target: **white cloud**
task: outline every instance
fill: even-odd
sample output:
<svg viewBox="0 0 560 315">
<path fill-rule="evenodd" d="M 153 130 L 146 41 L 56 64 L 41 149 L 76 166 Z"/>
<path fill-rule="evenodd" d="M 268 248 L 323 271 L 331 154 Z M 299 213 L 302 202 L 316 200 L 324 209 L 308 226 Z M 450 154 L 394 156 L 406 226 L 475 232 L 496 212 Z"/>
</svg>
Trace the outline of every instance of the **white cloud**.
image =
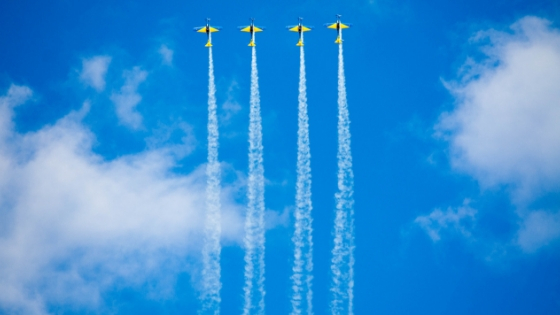
<svg viewBox="0 0 560 315">
<path fill-rule="evenodd" d="M 560 238 L 560 212 L 555 213 L 540 210 L 538 211 L 529 212 L 524 218 L 520 229 L 517 236 L 517 245 L 525 252 L 533 252 L 542 247 Z"/>
<path fill-rule="evenodd" d="M 105 76 L 107 72 L 108 67 L 111 61 L 111 57 L 107 56 L 95 56 L 88 59 L 82 59 L 82 70 L 80 74 L 80 80 L 87 85 L 92 87 L 99 92 L 103 91 L 105 87 Z"/>
<path fill-rule="evenodd" d="M 25 87 L 12 86 L 5 97 L 0 98 L 0 197 L 0 303 L 0 309 L 11 314 L 46 314 L 48 306 L 66 306 L 104 311 L 102 294 L 107 290 L 123 287 L 135 287 L 149 282 L 158 284 L 155 293 L 172 291 L 174 276 L 187 270 L 186 258 L 198 255 L 205 200 L 205 174 L 203 165 L 188 175 L 175 175 L 171 170 L 176 164 L 175 158 L 164 147 L 108 161 L 90 150 L 96 137 L 80 122 L 90 106 L 87 101 L 79 112 L 73 112 L 51 125 L 32 133 L 20 134 L 15 132 L 12 123 L 13 108 L 31 96 L 31 90 Z M 242 236 L 242 218 L 238 215 L 239 207 L 234 201 L 235 189 L 226 185 L 223 190 L 223 220 L 222 235 L 225 241 L 239 241 Z"/>
<path fill-rule="evenodd" d="M 116 107 L 116 112 L 119 119 L 120 123 L 134 129 L 138 129 L 142 127 L 142 116 L 136 111 L 135 107 L 141 102 L 142 98 L 140 94 L 137 91 L 139 85 L 146 80 L 148 73 L 139 67 L 135 67 L 131 70 L 127 70 L 123 72 L 123 77 L 125 78 L 125 82 L 118 93 L 112 93 L 111 98 Z"/>
<path fill-rule="evenodd" d="M 165 45 L 161 45 L 161 46 L 158 52 L 159 52 L 162 58 L 162 64 L 170 66 L 172 65 L 174 52 L 173 50 L 169 48 Z"/>
<path fill-rule="evenodd" d="M 435 128 L 437 135 L 450 143 L 451 165 L 457 170 L 473 176 L 484 187 L 506 187 L 511 194 L 511 201 L 517 208 L 521 223 L 516 238 L 511 242 L 525 252 L 532 252 L 560 238 L 560 219 L 557 208 L 549 212 L 530 210 L 530 203 L 550 193 L 558 193 L 560 187 L 560 30 L 551 27 L 547 20 L 528 16 L 511 25 L 509 31 L 488 30 L 477 33 L 472 40 L 486 56 L 482 60 L 468 59 L 460 70 L 458 80 L 445 84 L 456 100 L 456 107 L 451 111 L 443 114 Z"/>
<path fill-rule="evenodd" d="M 520 201 L 529 200 L 544 192 L 557 189 L 560 184 L 560 32 L 550 27 L 548 21 L 534 17 L 525 17 L 511 26 L 511 32 L 487 31 L 478 33 L 472 40 L 476 41 L 487 39 L 490 43 L 482 48 L 487 56 L 485 60 L 477 63 L 471 60 L 466 63 L 458 81 L 447 85 L 457 102 L 454 110 L 442 116 L 436 130 L 450 142 L 452 164 L 456 169 L 474 176 L 483 186 L 509 185 L 515 189 L 515 198 Z"/>
<path fill-rule="evenodd" d="M 414 222 L 426 232 L 433 242 L 440 241 L 442 232 L 449 232 L 458 233 L 465 237 L 470 237 L 472 226 L 475 222 L 476 218 L 475 218 L 477 211 L 468 206 L 468 201 L 465 201 L 464 205 L 455 209 L 449 208 L 444 213 L 441 209 L 436 209 L 428 215 L 417 217 Z"/>
</svg>

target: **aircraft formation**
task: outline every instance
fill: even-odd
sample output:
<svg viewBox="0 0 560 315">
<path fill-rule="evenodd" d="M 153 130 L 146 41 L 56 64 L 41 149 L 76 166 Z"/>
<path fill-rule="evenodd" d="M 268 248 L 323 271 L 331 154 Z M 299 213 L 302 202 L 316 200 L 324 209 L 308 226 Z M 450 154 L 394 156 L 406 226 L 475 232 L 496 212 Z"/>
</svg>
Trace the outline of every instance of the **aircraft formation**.
<svg viewBox="0 0 560 315">
<path fill-rule="evenodd" d="M 205 47 L 212 47 L 212 33 L 220 31 L 222 28 L 218 26 L 210 26 L 210 18 L 206 18 L 206 26 L 195 27 L 193 31 L 207 34 L 207 42 Z M 340 19 L 341 15 L 336 15 L 337 20 L 333 23 L 327 23 L 323 25 L 330 29 L 335 29 L 337 32 L 337 37 L 335 41 L 336 44 L 342 44 L 342 30 L 350 27 L 353 25 L 346 23 L 342 23 Z M 250 41 L 248 46 L 252 47 L 256 47 L 255 37 L 255 33 L 264 31 L 265 27 L 259 27 L 254 24 L 254 18 L 251 18 L 251 23 L 247 26 L 239 26 L 238 29 L 242 32 L 250 33 Z M 299 17 L 297 25 L 287 26 L 288 31 L 298 32 L 299 36 L 299 39 L 296 46 L 303 46 L 303 33 L 310 31 L 314 28 L 311 26 L 304 26 L 302 23 L 303 18 Z"/>
</svg>

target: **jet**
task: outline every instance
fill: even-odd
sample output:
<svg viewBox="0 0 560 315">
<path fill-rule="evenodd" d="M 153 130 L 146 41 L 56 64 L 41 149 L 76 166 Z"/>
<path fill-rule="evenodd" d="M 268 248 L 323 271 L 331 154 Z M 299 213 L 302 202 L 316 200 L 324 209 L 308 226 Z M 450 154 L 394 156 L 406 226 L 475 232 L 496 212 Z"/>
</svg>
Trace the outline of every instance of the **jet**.
<svg viewBox="0 0 560 315">
<path fill-rule="evenodd" d="M 312 27 L 307 27 L 302 25 L 302 22 L 303 18 L 299 17 L 298 25 L 287 26 L 286 28 L 290 31 L 297 32 L 299 33 L 299 40 L 296 46 L 303 46 L 303 32 L 311 31 L 314 28 Z"/>
<path fill-rule="evenodd" d="M 337 38 L 335 41 L 336 44 L 341 44 L 342 42 L 342 29 L 344 29 L 348 28 L 352 26 L 352 24 L 345 24 L 341 23 L 340 19 L 341 15 L 337 14 L 336 16 L 338 20 L 334 23 L 327 23 L 323 25 L 327 27 L 328 28 L 337 30 Z"/>
<path fill-rule="evenodd" d="M 210 21 L 210 17 L 206 19 L 206 25 L 204 26 L 196 27 L 195 26 L 194 31 L 201 33 L 206 33 L 207 35 L 207 42 L 205 46 L 206 47 L 212 47 L 211 37 L 211 33 L 220 31 L 221 29 L 221 27 L 213 27 L 209 25 Z"/>
<path fill-rule="evenodd" d="M 254 25 L 254 18 L 251 18 L 251 24 L 248 26 L 242 26 L 238 27 L 241 32 L 249 32 L 251 36 L 250 44 L 247 46 L 254 47 L 256 46 L 255 41 L 255 32 L 261 32 L 266 28 L 262 27 L 258 27 Z"/>
</svg>

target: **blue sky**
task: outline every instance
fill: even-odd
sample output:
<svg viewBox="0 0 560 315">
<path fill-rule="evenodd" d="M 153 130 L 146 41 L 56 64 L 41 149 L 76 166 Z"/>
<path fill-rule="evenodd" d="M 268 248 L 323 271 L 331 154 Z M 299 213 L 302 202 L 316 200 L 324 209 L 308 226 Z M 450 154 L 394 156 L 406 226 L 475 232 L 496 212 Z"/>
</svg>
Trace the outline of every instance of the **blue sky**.
<svg viewBox="0 0 560 315">
<path fill-rule="evenodd" d="M 314 309 L 317 314 L 328 314 L 337 146 L 337 50 L 334 31 L 321 28 L 337 14 L 355 26 L 344 33 L 344 53 L 355 175 L 356 258 L 355 314 L 556 314 L 560 312 L 560 124 L 560 6 L 557 1 L 311 1 L 257 2 L 211 1 L 206 2 L 166 1 L 165 5 L 150 1 L 19 1 L 0 3 L 0 173 L 0 301 L 0 314 L 196 314 L 199 305 L 201 230 L 204 207 L 207 105 L 207 53 L 204 36 L 191 31 L 208 17 L 224 29 L 213 37 L 220 135 L 220 159 L 223 163 L 222 314 L 240 314 L 242 306 L 243 258 L 242 240 L 246 187 L 250 58 L 249 36 L 236 30 L 252 18 L 267 30 L 256 37 L 262 112 L 267 216 L 266 253 L 267 314 L 288 314 L 293 254 L 291 216 L 295 198 L 298 66 L 297 35 L 284 29 L 304 16 L 304 23 L 317 28 L 305 36 L 311 155 L 314 227 Z"/>
</svg>

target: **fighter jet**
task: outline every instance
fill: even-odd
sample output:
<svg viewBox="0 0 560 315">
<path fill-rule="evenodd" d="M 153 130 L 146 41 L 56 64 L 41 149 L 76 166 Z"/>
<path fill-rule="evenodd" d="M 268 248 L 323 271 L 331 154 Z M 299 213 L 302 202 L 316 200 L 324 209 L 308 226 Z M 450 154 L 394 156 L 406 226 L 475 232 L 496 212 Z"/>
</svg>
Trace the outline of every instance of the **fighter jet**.
<svg viewBox="0 0 560 315">
<path fill-rule="evenodd" d="M 194 31 L 207 34 L 207 45 L 206 43 L 205 47 L 212 47 L 211 38 L 211 33 L 220 31 L 221 29 L 221 27 L 213 27 L 209 25 L 210 19 L 211 18 L 207 18 L 206 21 L 206 25 L 204 26 L 196 27 L 195 26 Z"/>
<path fill-rule="evenodd" d="M 251 24 L 248 26 L 242 26 L 238 27 L 241 32 L 249 32 L 251 36 L 251 40 L 248 46 L 252 47 L 256 46 L 255 41 L 255 32 L 261 32 L 266 28 L 262 27 L 258 27 L 254 25 L 254 18 L 251 18 Z"/>
<path fill-rule="evenodd" d="M 313 27 L 307 27 L 302 25 L 302 22 L 303 18 L 299 17 L 298 25 L 287 26 L 286 28 L 290 31 L 297 32 L 299 33 L 299 40 L 296 46 L 303 46 L 303 32 L 305 32 L 309 31 L 313 29 Z"/>
<path fill-rule="evenodd" d="M 337 14 L 336 17 L 337 17 L 337 21 L 334 23 L 328 23 L 324 24 L 327 28 L 334 29 L 338 30 L 337 31 L 337 38 L 335 41 L 336 44 L 341 44 L 342 42 L 342 37 L 341 32 L 342 34 L 342 29 L 348 28 L 352 26 L 352 24 L 345 24 L 341 23 L 340 19 L 341 15 Z"/>
</svg>

